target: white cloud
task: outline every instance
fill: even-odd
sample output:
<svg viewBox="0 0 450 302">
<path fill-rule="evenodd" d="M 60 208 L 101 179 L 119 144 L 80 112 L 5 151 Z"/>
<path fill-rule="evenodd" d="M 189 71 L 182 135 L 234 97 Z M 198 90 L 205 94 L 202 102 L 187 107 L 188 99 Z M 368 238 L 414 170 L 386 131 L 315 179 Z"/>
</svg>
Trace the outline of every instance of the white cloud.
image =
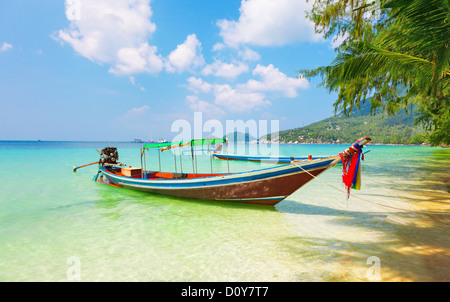
<svg viewBox="0 0 450 302">
<path fill-rule="evenodd" d="M 189 105 L 190 109 L 194 111 L 199 111 L 209 115 L 216 116 L 221 116 L 225 114 L 225 113 L 222 109 L 215 105 L 210 103 L 203 100 L 200 100 L 198 96 L 194 95 L 191 95 L 186 97 L 186 101 Z"/>
<path fill-rule="evenodd" d="M 55 39 L 69 45 L 80 55 L 96 63 L 105 63 L 113 65 L 109 71 L 121 74 L 144 72 L 159 72 L 162 67 L 162 59 L 156 55 L 156 47 L 148 45 L 147 39 L 156 31 L 156 25 L 150 21 L 152 14 L 149 0 L 98 0 L 94 1 L 86 0 L 79 0 L 79 7 L 81 11 L 78 18 L 69 18 L 70 24 L 69 28 L 60 30 L 54 35 Z M 71 7 L 66 4 L 66 15 L 70 14 Z"/>
<path fill-rule="evenodd" d="M 248 61 L 256 61 L 260 60 L 261 56 L 257 52 L 252 50 L 247 47 L 243 48 L 245 49 L 239 51 L 239 56 L 242 57 L 243 60 Z"/>
<path fill-rule="evenodd" d="M 144 105 L 144 106 L 136 108 L 133 108 L 129 110 L 124 114 L 123 119 L 134 119 L 141 116 L 150 110 L 150 108 L 148 105 Z"/>
<path fill-rule="evenodd" d="M 270 104 L 271 103 L 265 100 L 265 95 L 261 93 L 249 91 L 245 91 L 241 89 L 237 89 L 227 84 L 213 84 L 206 82 L 199 78 L 192 77 L 188 79 L 187 89 L 197 94 L 203 93 L 206 94 L 212 94 L 214 100 L 214 104 L 232 111 L 240 112 L 252 109 L 256 107 Z M 189 100 L 196 106 L 200 106 L 194 96 L 189 96 Z M 200 105 L 207 106 L 206 104 L 202 103 Z"/>
<path fill-rule="evenodd" d="M 130 81 L 133 86 L 137 86 L 141 91 L 145 92 L 147 90 L 139 83 L 137 83 L 134 76 L 130 76 L 129 81 L 130 79 Z"/>
<path fill-rule="evenodd" d="M 169 54 L 166 64 L 166 70 L 169 72 L 180 72 L 187 71 L 193 68 L 201 66 L 205 64 L 205 61 L 201 52 L 201 44 L 194 33 L 190 35 L 188 35 L 184 43 L 177 46 L 177 48 Z"/>
<path fill-rule="evenodd" d="M 79 0 L 79 7 L 81 11 L 78 18 L 68 18 L 70 22 L 69 28 L 60 30 L 53 36 L 56 40 L 69 45 L 80 55 L 94 62 L 101 64 L 110 64 L 110 72 L 119 75 L 129 75 L 143 73 L 160 73 L 165 67 L 168 72 L 183 72 L 205 64 L 201 51 L 201 44 L 194 33 L 187 36 L 186 40 L 170 53 L 166 60 L 159 54 L 157 47 L 149 44 L 148 40 L 156 30 L 156 25 L 151 22 L 152 12 L 150 5 L 150 0 L 98 0 L 94 1 L 88 0 Z M 73 7 L 66 5 L 66 15 L 69 17 Z"/>
<path fill-rule="evenodd" d="M 13 48 L 13 45 L 6 42 L 4 42 L 1 47 L 0 50 L 1 52 L 5 52 Z"/>
<path fill-rule="evenodd" d="M 246 84 L 240 85 L 242 90 L 259 91 L 275 91 L 280 92 L 286 97 L 292 98 L 297 96 L 297 89 L 305 89 L 309 88 L 309 81 L 304 78 L 292 78 L 287 76 L 276 68 L 271 64 L 267 66 L 263 66 L 258 64 L 253 71 L 253 75 L 257 75 L 261 77 L 262 81 L 258 81 L 253 79 L 249 80 Z"/>
<path fill-rule="evenodd" d="M 227 108 L 231 111 L 240 112 L 248 111 L 261 106 L 270 105 L 269 101 L 265 100 L 265 95 L 261 93 L 248 91 L 243 91 L 239 89 L 233 89 L 230 85 L 226 84 L 220 85 L 214 85 L 215 104 L 223 106 Z"/>
<path fill-rule="evenodd" d="M 307 89 L 310 83 L 304 78 L 292 78 L 287 76 L 271 64 L 267 66 L 263 66 L 258 64 L 251 74 L 261 79 L 259 80 L 251 79 L 246 82 L 232 86 L 228 84 L 213 84 L 203 81 L 201 78 L 189 77 L 187 89 L 197 94 L 203 93 L 206 94 L 212 94 L 215 104 L 223 108 L 226 108 L 231 111 L 240 112 L 247 111 L 261 107 L 267 106 L 271 104 L 268 96 L 276 98 L 277 93 L 284 97 L 291 98 L 298 97 L 297 89 Z"/>
<path fill-rule="evenodd" d="M 127 48 L 122 48 L 118 51 L 117 55 L 117 59 L 114 67 L 110 68 L 110 72 L 116 74 L 120 75 L 125 74 L 134 74 L 146 72 L 149 73 L 156 73 L 160 72 L 163 68 L 163 62 L 161 57 L 156 54 L 157 50 L 155 46 L 151 46 L 147 43 L 142 43 L 139 47 L 135 48 L 131 47 Z"/>
<path fill-rule="evenodd" d="M 208 93 L 212 91 L 213 85 L 209 83 L 205 82 L 200 78 L 190 77 L 188 80 L 188 89 L 196 93 Z"/>
<path fill-rule="evenodd" d="M 202 75 L 213 75 L 217 77 L 221 77 L 229 79 L 233 79 L 244 72 L 248 72 L 249 68 L 247 64 L 241 62 L 237 62 L 234 64 L 229 63 L 225 63 L 217 59 L 215 62 L 204 67 L 202 71 Z"/>
<path fill-rule="evenodd" d="M 215 51 L 220 51 L 226 48 L 226 45 L 222 43 L 217 43 L 213 46 L 212 50 Z"/>
<path fill-rule="evenodd" d="M 217 24 L 219 26 L 221 35 L 225 44 L 231 47 L 237 47 L 241 45 L 277 46 L 299 41 L 315 41 L 321 38 L 314 33 L 314 24 L 307 19 L 305 11 L 310 9 L 312 5 L 304 0 L 242 0 L 240 10 L 240 16 L 237 22 L 224 19 L 218 21 Z"/>
</svg>

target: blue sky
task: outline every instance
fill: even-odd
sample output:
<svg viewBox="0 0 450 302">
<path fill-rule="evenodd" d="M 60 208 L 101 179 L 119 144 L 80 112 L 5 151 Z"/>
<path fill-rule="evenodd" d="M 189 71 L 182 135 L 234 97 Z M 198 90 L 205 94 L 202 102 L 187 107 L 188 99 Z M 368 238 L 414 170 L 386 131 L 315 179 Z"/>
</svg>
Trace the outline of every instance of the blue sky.
<svg viewBox="0 0 450 302">
<path fill-rule="evenodd" d="M 299 70 L 329 64 L 335 55 L 331 42 L 315 34 L 313 26 L 303 13 L 312 5 L 300 0 L 190 0 L 66 0 L 4 0 L 0 5 L 0 140 L 94 140 L 171 139 L 178 133 L 170 132 L 173 122 L 180 119 L 192 121 L 195 112 L 202 112 L 203 120 L 216 119 L 225 124 L 226 120 L 277 120 L 281 130 L 303 126 L 332 115 L 336 95 L 317 87 L 319 79 L 310 81 L 298 78 Z"/>
</svg>

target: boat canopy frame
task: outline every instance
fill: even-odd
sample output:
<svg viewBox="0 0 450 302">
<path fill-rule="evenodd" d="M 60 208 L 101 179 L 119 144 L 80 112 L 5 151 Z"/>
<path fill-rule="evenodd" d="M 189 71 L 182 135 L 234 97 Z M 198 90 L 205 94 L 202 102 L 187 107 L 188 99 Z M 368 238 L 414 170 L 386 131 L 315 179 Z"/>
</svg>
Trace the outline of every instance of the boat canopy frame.
<svg viewBox="0 0 450 302">
<path fill-rule="evenodd" d="M 194 139 L 187 141 L 172 142 L 158 143 L 153 143 L 145 144 L 142 148 L 144 149 L 155 148 L 166 149 L 162 151 L 164 151 L 173 148 L 185 146 L 212 145 L 218 144 L 221 143 L 227 143 L 228 140 L 225 138 L 222 139 L 216 138 L 212 139 Z"/>
<path fill-rule="evenodd" d="M 194 139 L 187 141 L 172 142 L 158 143 L 153 143 L 145 144 L 140 150 L 141 161 L 142 177 L 145 178 L 145 171 L 147 170 L 147 166 L 145 153 L 147 152 L 147 158 L 149 153 L 149 149 L 153 149 L 154 148 L 158 149 L 158 153 L 159 171 L 161 171 L 161 152 L 162 152 L 176 148 L 186 147 L 190 147 L 191 151 L 192 167 L 193 174 L 194 176 L 198 175 L 197 162 L 197 158 L 194 152 L 193 146 L 199 146 L 208 145 L 208 146 L 225 143 L 228 147 L 228 140 L 227 138 L 214 138 L 210 139 Z M 177 161 L 175 152 L 173 152 L 174 156 L 175 174 L 173 175 L 177 175 Z M 181 174 L 183 174 L 182 157 L 181 151 L 180 153 L 180 168 Z M 211 174 L 213 174 L 212 156 L 210 156 L 210 160 Z M 229 164 L 228 162 L 228 173 L 230 173 Z M 226 148 L 227 152 L 228 155 L 228 148 Z"/>
</svg>

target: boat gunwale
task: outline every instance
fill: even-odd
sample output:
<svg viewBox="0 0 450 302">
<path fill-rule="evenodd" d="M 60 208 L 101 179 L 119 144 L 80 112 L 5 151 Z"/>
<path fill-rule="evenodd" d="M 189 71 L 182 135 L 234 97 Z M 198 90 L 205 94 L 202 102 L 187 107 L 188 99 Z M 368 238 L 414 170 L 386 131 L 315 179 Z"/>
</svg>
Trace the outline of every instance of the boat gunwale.
<svg viewBox="0 0 450 302">
<path fill-rule="evenodd" d="M 265 162 L 263 161 L 274 163 L 274 162 L 278 162 L 281 160 L 288 160 L 292 161 L 292 158 L 294 158 L 294 161 L 301 161 L 310 159 L 307 157 L 301 156 L 280 156 L 276 157 L 264 156 L 240 155 L 234 155 L 220 154 L 214 153 L 212 154 L 215 158 L 223 160 L 243 160 L 248 161 Z M 330 157 L 335 157 L 333 156 L 316 156 L 312 158 L 314 159 L 312 160 L 328 159 Z"/>
</svg>

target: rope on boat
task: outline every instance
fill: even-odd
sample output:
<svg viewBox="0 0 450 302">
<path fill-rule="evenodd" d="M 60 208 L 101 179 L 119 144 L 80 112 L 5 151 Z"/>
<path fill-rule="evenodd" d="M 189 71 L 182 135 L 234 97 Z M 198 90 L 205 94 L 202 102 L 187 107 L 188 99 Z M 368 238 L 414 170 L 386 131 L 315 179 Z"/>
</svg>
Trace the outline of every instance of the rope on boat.
<svg viewBox="0 0 450 302">
<path fill-rule="evenodd" d="M 402 211 L 407 213 L 411 212 L 419 214 L 438 215 L 450 215 L 450 212 L 434 212 L 418 211 L 410 210 L 402 208 L 391 206 L 368 200 L 366 199 L 352 194 L 352 196 L 363 201 L 378 205 L 380 206 L 389 208 Z M 334 186 L 322 180 L 303 168 L 295 162 L 292 162 L 292 164 L 298 167 L 305 172 L 314 178 L 339 191 L 342 192 L 348 196 L 348 192 Z"/>
</svg>

